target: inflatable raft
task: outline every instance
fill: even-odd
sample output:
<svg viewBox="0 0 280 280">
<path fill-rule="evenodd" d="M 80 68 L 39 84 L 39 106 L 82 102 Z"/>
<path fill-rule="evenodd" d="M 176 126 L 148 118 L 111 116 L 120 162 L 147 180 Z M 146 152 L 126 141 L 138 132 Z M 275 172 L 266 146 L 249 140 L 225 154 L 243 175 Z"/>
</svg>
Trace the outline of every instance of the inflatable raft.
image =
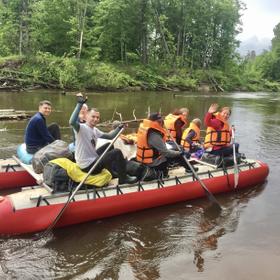
<svg viewBox="0 0 280 280">
<path fill-rule="evenodd" d="M 10 159 L 0 159 L 0 190 L 15 188 L 18 188 L 26 186 L 31 186 L 36 185 L 36 180 L 23 168 L 12 158 L 8 158 Z"/>
<path fill-rule="evenodd" d="M 142 182 L 132 185 L 118 185 L 115 178 L 108 187 L 87 189 L 78 191 L 73 201 L 71 201 L 59 221 L 57 222 L 56 227 L 60 227 L 113 216 L 168 204 L 191 200 L 205 196 L 205 192 L 199 183 L 191 174 L 186 174 L 182 167 L 177 167 L 169 172 L 169 178 L 162 180 L 157 180 L 146 182 Z M 48 227 L 58 214 L 69 197 L 69 193 L 63 193 L 51 194 L 46 188 L 36 186 L 25 188 L 20 192 L 0 197 L 0 235 L 15 235 L 43 231 Z M 269 169 L 267 165 L 259 161 L 251 160 L 245 160 L 238 165 L 239 173 L 239 180 L 236 190 L 234 187 L 234 167 L 222 168 L 214 168 L 206 165 L 196 164 L 199 167 L 198 174 L 211 193 L 215 194 L 234 191 L 240 189 L 252 187 L 265 181 L 269 173 Z"/>
<path fill-rule="evenodd" d="M 22 168 L 19 162 L 15 161 L 13 157 L 8 159 L 0 159 L 0 190 L 16 188 L 27 186 L 32 186 L 36 185 L 36 181 L 29 173 L 29 172 Z M 125 158 L 128 160 L 136 156 L 136 145 L 125 145 L 122 140 L 118 139 L 117 140 L 114 145 L 115 148 L 121 149 L 123 153 Z M 31 163 L 32 157 L 33 156 L 27 153 L 25 144 L 20 144 L 17 149 L 17 155 L 19 160 L 24 164 L 29 166 Z M 97 146 L 100 146 L 104 144 L 108 143 L 108 141 L 100 138 L 98 141 Z"/>
</svg>

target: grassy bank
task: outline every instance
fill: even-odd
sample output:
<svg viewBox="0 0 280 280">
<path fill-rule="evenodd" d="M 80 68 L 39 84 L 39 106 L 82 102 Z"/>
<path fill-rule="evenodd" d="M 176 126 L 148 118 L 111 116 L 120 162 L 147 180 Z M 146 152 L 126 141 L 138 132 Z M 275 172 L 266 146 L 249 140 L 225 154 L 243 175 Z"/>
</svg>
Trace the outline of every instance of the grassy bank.
<svg viewBox="0 0 280 280">
<path fill-rule="evenodd" d="M 228 71 L 214 70 L 193 70 L 160 64 L 154 65 L 130 64 L 131 65 L 113 64 L 91 60 L 78 60 L 74 58 L 64 57 L 56 57 L 47 53 L 41 53 L 34 57 L 12 57 L 0 58 L 1 89 L 14 90 L 30 89 L 35 88 L 48 88 L 80 90 L 102 90 L 107 91 L 130 90 L 160 90 L 183 91 L 232 91 L 236 90 L 243 91 L 280 91 L 280 84 L 261 78 L 259 74 L 245 67 L 239 66 L 230 66 Z"/>
</svg>

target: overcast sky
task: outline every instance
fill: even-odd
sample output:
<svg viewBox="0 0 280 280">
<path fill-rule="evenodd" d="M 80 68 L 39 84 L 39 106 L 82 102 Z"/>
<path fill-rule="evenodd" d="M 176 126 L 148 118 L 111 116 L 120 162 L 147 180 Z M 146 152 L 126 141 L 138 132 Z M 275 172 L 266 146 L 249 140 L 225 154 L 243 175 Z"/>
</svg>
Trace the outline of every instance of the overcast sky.
<svg viewBox="0 0 280 280">
<path fill-rule="evenodd" d="M 238 39 L 242 41 L 255 36 L 259 39 L 263 38 L 267 38 L 272 39 L 274 35 L 273 29 L 280 21 L 280 0 L 241 0 L 246 4 L 247 8 L 243 13 L 242 19 L 243 25 L 243 33 L 239 34 Z"/>
</svg>

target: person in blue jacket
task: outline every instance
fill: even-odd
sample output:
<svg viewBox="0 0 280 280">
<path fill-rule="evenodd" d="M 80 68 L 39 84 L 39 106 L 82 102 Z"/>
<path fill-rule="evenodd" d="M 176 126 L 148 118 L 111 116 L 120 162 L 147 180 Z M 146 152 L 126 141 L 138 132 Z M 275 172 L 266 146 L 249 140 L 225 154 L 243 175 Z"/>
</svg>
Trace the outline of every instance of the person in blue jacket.
<svg viewBox="0 0 280 280">
<path fill-rule="evenodd" d="M 26 145 L 26 149 L 29 154 L 34 154 L 40 149 L 56 140 L 61 138 L 59 126 L 55 123 L 51 123 L 48 127 L 46 123 L 46 119 L 51 113 L 52 105 L 50 101 L 44 100 L 39 102 L 39 109 L 37 113 L 31 118 L 27 125 L 25 132 L 24 141 Z"/>
</svg>

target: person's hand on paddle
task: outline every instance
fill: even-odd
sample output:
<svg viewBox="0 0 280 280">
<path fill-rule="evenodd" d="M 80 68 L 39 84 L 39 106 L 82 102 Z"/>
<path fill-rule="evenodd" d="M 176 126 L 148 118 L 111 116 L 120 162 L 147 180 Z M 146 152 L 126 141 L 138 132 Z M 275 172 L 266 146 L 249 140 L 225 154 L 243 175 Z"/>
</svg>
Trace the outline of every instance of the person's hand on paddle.
<svg viewBox="0 0 280 280">
<path fill-rule="evenodd" d="M 200 148 L 202 145 L 200 143 L 194 142 L 191 144 L 192 149 L 193 148 Z"/>
<path fill-rule="evenodd" d="M 180 151 L 180 156 L 184 157 L 189 158 L 190 156 L 189 152 L 183 149 Z"/>
<path fill-rule="evenodd" d="M 208 110 L 208 112 L 212 114 L 216 112 L 217 112 L 218 108 L 218 104 L 214 103 L 213 105 L 212 103 Z"/>
<path fill-rule="evenodd" d="M 118 126 L 118 128 L 121 130 L 123 127 L 124 129 L 128 127 L 128 124 L 126 123 L 120 123 Z"/>
<path fill-rule="evenodd" d="M 81 92 L 76 94 L 77 100 L 78 103 L 83 104 L 87 102 L 87 96 L 84 96 Z"/>
</svg>

